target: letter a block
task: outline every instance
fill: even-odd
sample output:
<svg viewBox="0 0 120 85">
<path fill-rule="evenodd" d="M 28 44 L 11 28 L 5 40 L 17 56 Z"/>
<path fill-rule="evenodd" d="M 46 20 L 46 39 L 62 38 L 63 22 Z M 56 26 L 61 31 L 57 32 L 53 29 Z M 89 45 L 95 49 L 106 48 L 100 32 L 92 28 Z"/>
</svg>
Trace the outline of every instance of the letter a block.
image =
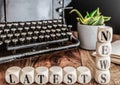
<svg viewBox="0 0 120 85">
<path fill-rule="evenodd" d="M 83 67 L 81 66 L 77 68 L 77 72 L 78 80 L 77 78 L 78 83 L 85 84 L 89 83 L 91 79 L 91 74 L 90 70 L 86 67 Z"/>
<path fill-rule="evenodd" d="M 46 84 L 48 81 L 48 76 L 49 74 L 48 73 L 49 71 L 47 67 L 37 67 L 35 70 L 35 82 L 38 84 Z"/>
<path fill-rule="evenodd" d="M 75 68 L 74 67 L 66 66 L 68 67 L 64 67 L 63 70 L 64 74 L 63 72 L 64 76 L 63 82 L 66 84 L 74 84 L 77 80 L 77 73 Z"/>
<path fill-rule="evenodd" d="M 106 56 L 109 56 L 110 55 L 112 50 L 111 45 L 111 43 L 101 43 L 97 42 L 97 46 L 95 47 L 97 47 L 96 51 L 98 56 L 104 56 L 102 57 Z"/>
<path fill-rule="evenodd" d="M 97 56 L 96 59 L 96 68 L 100 70 L 104 70 L 102 71 L 106 70 L 109 70 L 111 62 L 110 57 L 111 56 L 101 57 Z"/>
<path fill-rule="evenodd" d="M 7 83 L 12 84 L 18 84 L 19 82 L 19 77 L 21 69 L 20 67 L 15 66 L 13 67 L 8 68 L 5 74 L 5 79 Z"/>
<path fill-rule="evenodd" d="M 34 68 L 32 67 L 24 67 L 21 71 L 20 79 L 21 83 L 26 85 L 31 84 L 34 82 Z"/>
<path fill-rule="evenodd" d="M 63 72 L 62 68 L 57 66 L 54 66 L 50 68 L 49 70 L 50 74 L 49 77 L 49 82 L 53 84 L 60 84 L 62 82 L 63 78 Z"/>
<path fill-rule="evenodd" d="M 98 29 L 98 42 L 104 43 L 107 42 L 111 42 L 112 40 L 113 31 L 111 27 L 107 26 L 100 26 Z"/>
<path fill-rule="evenodd" d="M 108 70 L 103 71 L 96 69 L 95 75 L 95 79 L 98 83 L 103 84 L 108 84 L 110 80 L 110 71 Z"/>
</svg>

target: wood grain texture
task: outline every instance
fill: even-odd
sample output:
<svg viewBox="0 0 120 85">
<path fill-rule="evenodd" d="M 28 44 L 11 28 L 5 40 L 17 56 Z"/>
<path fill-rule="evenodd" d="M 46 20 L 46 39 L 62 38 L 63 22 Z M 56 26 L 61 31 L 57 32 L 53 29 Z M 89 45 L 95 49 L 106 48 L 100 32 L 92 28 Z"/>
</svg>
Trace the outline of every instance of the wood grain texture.
<svg viewBox="0 0 120 85">
<path fill-rule="evenodd" d="M 18 66 L 22 68 L 26 66 L 32 66 L 36 68 L 36 67 L 41 66 L 45 66 L 49 67 L 54 66 L 59 66 L 63 67 L 68 66 L 74 66 L 75 68 L 79 66 L 86 66 L 90 69 L 92 73 L 92 77 L 94 77 L 95 70 L 94 71 L 95 67 L 95 58 L 91 56 L 91 55 L 93 51 L 89 51 L 78 48 L 77 49 L 69 50 L 70 51 L 57 52 L 41 55 L 34 56 L 34 57 L 22 60 L 15 61 L 3 64 L 0 65 L 0 85 L 10 85 L 8 84 L 7 84 L 4 77 L 5 77 L 5 72 L 7 69 L 8 68 L 12 66 Z M 112 63 L 111 66 L 110 70 L 111 72 L 111 80 L 109 84 L 107 85 L 120 85 L 120 66 Z M 93 78 L 89 84 L 86 85 L 101 85 L 97 83 L 96 83 L 94 79 L 95 78 Z M 114 41 L 120 39 L 120 35 L 114 35 L 113 39 Z M 73 85 L 82 85 L 77 83 L 75 84 Z M 66 85 L 62 83 L 62 84 L 59 85 Z M 52 85 L 48 83 L 47 85 Z M 16 84 L 19 85 L 23 85 L 21 84 Z M 35 85 L 37 84 L 32 84 Z"/>
</svg>

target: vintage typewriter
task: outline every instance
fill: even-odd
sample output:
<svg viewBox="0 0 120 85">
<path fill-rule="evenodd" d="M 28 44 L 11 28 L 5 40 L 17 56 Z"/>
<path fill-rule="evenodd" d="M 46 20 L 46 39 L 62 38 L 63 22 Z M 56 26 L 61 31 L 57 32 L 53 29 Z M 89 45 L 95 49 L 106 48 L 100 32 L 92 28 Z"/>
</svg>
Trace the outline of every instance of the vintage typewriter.
<svg viewBox="0 0 120 85">
<path fill-rule="evenodd" d="M 61 9 L 65 9 L 65 1 L 63 0 L 36 0 L 37 1 L 43 1 L 43 4 L 47 3 L 49 1 L 51 12 L 51 16 L 46 18 L 41 17 L 40 19 L 32 17 L 31 15 L 30 19 L 32 20 L 27 20 L 26 17 L 21 15 L 21 18 L 15 16 L 19 16 L 16 14 L 14 14 L 14 12 L 13 8 L 9 6 L 13 6 L 13 2 L 15 2 L 16 6 L 18 4 L 20 4 L 20 2 L 17 3 L 16 1 L 23 1 L 23 0 L 11 0 L 9 1 L 12 1 L 10 5 L 6 5 L 6 3 L 8 4 L 9 0 L 8 0 L 4 0 L 4 15 L 5 22 L 2 22 L 1 20 L 0 27 L 0 64 L 3 63 L 18 59 L 26 58 L 31 56 L 34 55 L 46 53 L 55 51 L 66 50 L 78 47 L 80 43 L 78 39 L 77 39 L 73 36 L 71 31 L 72 25 L 67 25 L 64 20 L 64 11 L 60 11 Z M 10 10 L 12 10 L 13 10 L 13 15 L 11 18 Z M 34 0 L 30 0 L 30 1 L 34 1 Z M 48 7 L 49 9 L 49 6 L 45 6 Z M 28 0 L 24 0 L 24 1 L 26 1 Z M 22 19 L 26 18 L 25 19 L 25 20 Z M 44 10 L 43 8 L 42 10 Z M 58 15 L 57 13 L 58 11 Z"/>
</svg>

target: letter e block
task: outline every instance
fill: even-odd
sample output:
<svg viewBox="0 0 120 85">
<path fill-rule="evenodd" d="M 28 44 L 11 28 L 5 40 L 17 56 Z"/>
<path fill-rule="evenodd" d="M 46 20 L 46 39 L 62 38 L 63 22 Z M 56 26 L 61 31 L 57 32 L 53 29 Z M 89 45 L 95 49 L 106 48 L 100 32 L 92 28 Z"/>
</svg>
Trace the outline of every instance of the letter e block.
<svg viewBox="0 0 120 85">
<path fill-rule="evenodd" d="M 97 82 L 100 84 L 108 84 L 110 80 L 110 71 L 108 70 L 103 71 L 96 69 L 95 76 L 96 83 Z"/>
<path fill-rule="evenodd" d="M 27 84 L 32 84 L 34 81 L 34 68 L 32 67 L 24 67 L 21 71 L 20 80 L 22 84 L 27 85 L 25 84 L 29 85 Z"/>
<path fill-rule="evenodd" d="M 110 55 L 112 50 L 111 43 L 101 43 L 97 42 L 97 46 L 95 47 L 97 47 L 96 51 L 99 56 L 109 56 Z"/>
<path fill-rule="evenodd" d="M 104 70 L 102 71 L 106 70 L 109 70 L 111 62 L 110 57 L 111 56 L 101 57 L 97 56 L 96 59 L 96 68 L 100 69 L 98 70 Z"/>
<path fill-rule="evenodd" d="M 112 27 L 104 26 L 100 26 L 98 29 L 98 41 L 102 43 L 109 42 L 113 41 L 112 40 L 113 32 Z"/>
<path fill-rule="evenodd" d="M 75 68 L 73 67 L 68 66 L 63 68 L 63 72 L 64 76 L 63 81 L 65 84 L 72 84 L 76 83 L 77 79 L 77 73 Z"/>
<path fill-rule="evenodd" d="M 21 68 L 16 66 L 8 68 L 5 74 L 5 79 L 7 83 L 12 84 L 18 84 L 19 83 L 19 79 Z"/>
<path fill-rule="evenodd" d="M 49 82 L 53 84 L 60 84 L 62 82 L 63 78 L 63 72 L 62 68 L 57 66 L 54 66 L 50 68 L 49 70 L 50 74 L 49 77 Z"/>
<path fill-rule="evenodd" d="M 38 84 L 44 84 L 48 83 L 48 71 L 49 71 L 47 67 L 37 67 L 35 70 L 35 82 Z"/>
<path fill-rule="evenodd" d="M 81 66 L 77 68 L 77 72 L 78 80 L 77 78 L 78 83 L 85 84 L 89 83 L 91 80 L 91 71 L 86 67 Z"/>
</svg>

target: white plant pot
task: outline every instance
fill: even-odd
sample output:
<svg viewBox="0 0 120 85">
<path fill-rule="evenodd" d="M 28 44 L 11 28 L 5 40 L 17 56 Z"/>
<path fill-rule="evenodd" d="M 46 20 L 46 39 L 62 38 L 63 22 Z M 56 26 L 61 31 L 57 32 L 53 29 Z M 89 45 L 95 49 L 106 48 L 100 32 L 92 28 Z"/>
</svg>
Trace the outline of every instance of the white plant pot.
<svg viewBox="0 0 120 85">
<path fill-rule="evenodd" d="M 77 28 L 78 32 L 78 36 L 81 43 L 80 42 L 80 47 L 84 49 L 91 50 L 96 50 L 97 34 L 97 31 L 99 26 L 83 25 L 78 22 L 78 27 Z"/>
</svg>

